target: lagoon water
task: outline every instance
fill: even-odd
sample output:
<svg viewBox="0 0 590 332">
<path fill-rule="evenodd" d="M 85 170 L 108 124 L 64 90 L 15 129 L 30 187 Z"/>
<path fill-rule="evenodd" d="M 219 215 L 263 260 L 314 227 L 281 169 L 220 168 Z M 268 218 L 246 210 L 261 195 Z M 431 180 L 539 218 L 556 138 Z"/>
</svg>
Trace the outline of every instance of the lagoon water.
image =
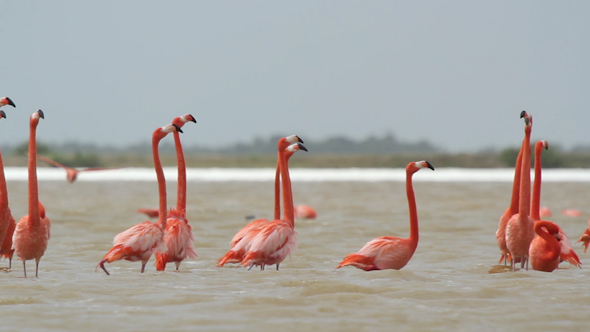
<svg viewBox="0 0 590 332">
<path fill-rule="evenodd" d="M 283 262 L 280 272 L 271 267 L 263 271 L 229 266 L 217 269 L 215 262 L 229 249 L 229 240 L 246 223 L 245 215 L 272 218 L 274 169 L 188 169 L 188 217 L 193 227 L 199 259 L 182 262 L 179 272 L 170 263 L 166 272 L 156 272 L 151 259 L 142 275 L 139 262 L 118 261 L 107 265 L 111 276 L 93 270 L 111 246 L 114 235 L 146 219 L 135 211 L 141 207 L 157 207 L 157 187 L 153 169 L 125 169 L 80 174 L 76 183 L 65 182 L 65 172 L 59 169 L 39 168 L 39 192 L 52 224 L 49 246 L 40 264 L 39 278 L 23 278 L 22 263 L 15 259 L 11 270 L 7 270 L 8 262 L 0 262 L 1 331 L 140 331 L 249 331 L 270 330 L 293 331 L 524 331 L 586 331 L 590 326 L 587 316 L 590 306 L 590 259 L 577 244 L 575 248 L 583 263 L 582 270 L 564 263 L 553 273 L 526 271 L 507 272 L 498 264 L 499 253 L 494 236 L 500 216 L 508 205 L 513 170 L 424 169 L 414 175 L 420 230 L 420 241 L 414 257 L 404 269 L 367 272 L 351 267 L 333 269 L 345 255 L 357 251 L 366 242 L 378 236 L 409 236 L 409 226 L 403 169 L 336 169 L 332 170 L 294 169 L 292 175 L 295 204 L 309 204 L 318 211 L 316 220 L 296 220 L 299 242 L 298 252 Z M 590 185 L 590 170 L 548 170 L 543 173 L 542 203 L 553 210 L 552 220 L 558 222 L 574 243 L 586 228 L 590 209 L 587 198 Z M 27 213 L 26 168 L 6 168 L 10 206 L 16 220 Z M 175 205 L 176 185 L 174 168 L 166 168 L 169 204 Z M 563 217 L 558 211 L 573 207 L 582 211 L 583 217 Z M 29 276 L 34 275 L 34 260 L 27 263 Z"/>
</svg>

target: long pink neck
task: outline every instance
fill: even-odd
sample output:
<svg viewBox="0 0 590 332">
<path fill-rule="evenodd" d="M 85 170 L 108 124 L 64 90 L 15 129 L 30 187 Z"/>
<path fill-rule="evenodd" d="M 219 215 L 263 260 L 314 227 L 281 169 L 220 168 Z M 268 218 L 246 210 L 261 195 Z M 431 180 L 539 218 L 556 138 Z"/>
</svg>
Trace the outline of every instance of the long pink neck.
<svg viewBox="0 0 590 332">
<path fill-rule="evenodd" d="M 523 152 L 521 172 L 521 183 L 519 195 L 519 214 L 522 220 L 526 219 L 529 215 L 530 209 L 530 200 L 531 196 L 530 187 L 530 169 L 531 161 L 530 142 L 531 126 L 527 126 L 525 129 L 525 137 L 523 145 Z"/>
<path fill-rule="evenodd" d="M 411 165 L 406 168 L 406 188 L 408 204 L 409 208 L 410 226 L 410 232 L 409 241 L 416 247 L 419 239 L 419 231 L 417 211 L 415 196 L 413 188 L 412 180 L 412 176 L 414 172 L 410 169 Z"/>
<path fill-rule="evenodd" d="M 540 207 L 541 185 L 541 178 L 542 164 L 541 157 L 543 149 L 543 142 L 537 142 L 535 146 L 535 159 L 534 163 L 535 175 L 533 189 L 533 194 L 532 199 L 531 210 L 530 214 L 534 221 L 540 220 Z"/>
<path fill-rule="evenodd" d="M 28 170 L 29 208 L 29 220 L 33 223 L 37 223 L 40 221 L 37 177 L 36 167 L 37 153 L 36 132 L 36 128 L 38 124 L 38 119 L 31 118 L 30 123 L 29 153 L 28 158 Z"/>
<path fill-rule="evenodd" d="M 162 166 L 159 155 L 158 147 L 159 143 L 162 138 L 159 128 L 154 133 L 152 141 L 152 145 L 154 164 L 155 169 L 157 177 L 158 184 L 159 198 L 159 214 L 157 224 L 164 230 L 166 226 L 167 210 L 167 201 L 166 186 L 164 174 Z"/>
<path fill-rule="evenodd" d="M 292 193 L 290 176 L 289 175 L 288 164 L 284 148 L 279 151 L 279 159 L 281 176 L 282 184 L 283 197 L 284 215 L 284 220 L 287 220 L 294 228 L 294 213 Z"/>
<path fill-rule="evenodd" d="M 519 203 L 519 197 L 521 177 L 522 167 L 522 161 L 524 145 L 524 139 L 523 143 L 517 157 L 516 161 L 512 193 L 510 208 L 511 213 L 514 214 L 518 213 Z"/>
<path fill-rule="evenodd" d="M 177 210 L 179 211 L 186 210 L 186 190 L 187 192 L 186 183 L 186 165 L 183 150 L 180 139 L 180 135 L 179 132 L 175 131 L 174 136 L 177 157 L 178 171 L 178 178 L 177 201 Z"/>
<path fill-rule="evenodd" d="M 280 160 L 277 162 L 275 178 L 274 193 L 274 219 L 272 220 L 279 220 L 280 218 L 281 207 L 280 206 Z"/>
<path fill-rule="evenodd" d="M 8 197 L 7 188 L 4 171 L 3 160 L 0 152 L 0 218 L 2 218 L 7 214 L 8 210 Z"/>
<path fill-rule="evenodd" d="M 545 253 L 544 259 L 551 261 L 556 259 L 560 256 L 561 250 L 561 246 L 559 242 L 555 237 L 555 236 L 549 233 L 558 234 L 559 230 L 555 224 L 551 222 L 545 221 L 537 221 L 534 227 L 534 231 L 541 237 L 551 246 L 551 250 Z"/>
</svg>

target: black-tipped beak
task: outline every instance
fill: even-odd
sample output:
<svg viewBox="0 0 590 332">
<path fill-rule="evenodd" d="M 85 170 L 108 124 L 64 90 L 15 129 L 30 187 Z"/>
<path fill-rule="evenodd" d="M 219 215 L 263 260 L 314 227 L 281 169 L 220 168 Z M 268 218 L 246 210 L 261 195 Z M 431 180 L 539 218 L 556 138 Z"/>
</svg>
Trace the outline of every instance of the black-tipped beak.
<svg viewBox="0 0 590 332">
<path fill-rule="evenodd" d="M 520 114 L 520 118 L 522 118 L 526 116 L 526 112 L 524 109 Z"/>
<path fill-rule="evenodd" d="M 42 110 L 40 108 L 38 111 L 39 117 L 44 119 L 44 114 Z"/>
<path fill-rule="evenodd" d="M 300 143 L 304 143 L 304 142 L 300 137 L 296 135 L 296 136 Z M 307 151 L 306 149 L 305 151 Z"/>
<path fill-rule="evenodd" d="M 176 124 L 172 124 L 176 129 L 177 132 L 183 133 L 182 129 L 177 125 Z"/>
<path fill-rule="evenodd" d="M 297 143 L 299 147 L 299 149 L 304 151 L 308 152 L 308 150 L 303 144 L 299 143 Z"/>
<path fill-rule="evenodd" d="M 192 120 L 191 121 L 195 123 L 197 123 L 197 120 L 191 115 Z"/>
<path fill-rule="evenodd" d="M 545 148 L 547 151 L 549 147 L 548 143 L 546 143 Z"/>
<path fill-rule="evenodd" d="M 530 118 L 526 117 L 524 121 L 527 126 L 530 124 Z"/>
<path fill-rule="evenodd" d="M 433 166 L 427 161 L 425 161 L 427 165 L 427 167 L 434 171 L 435 170 Z"/>
<path fill-rule="evenodd" d="M 6 97 L 7 101 L 8 101 L 8 105 L 15 107 L 16 107 L 14 103 L 10 98 Z"/>
<path fill-rule="evenodd" d="M 2 118 L 6 118 L 6 115 L 4 111 L 0 110 L 0 117 Z"/>
</svg>

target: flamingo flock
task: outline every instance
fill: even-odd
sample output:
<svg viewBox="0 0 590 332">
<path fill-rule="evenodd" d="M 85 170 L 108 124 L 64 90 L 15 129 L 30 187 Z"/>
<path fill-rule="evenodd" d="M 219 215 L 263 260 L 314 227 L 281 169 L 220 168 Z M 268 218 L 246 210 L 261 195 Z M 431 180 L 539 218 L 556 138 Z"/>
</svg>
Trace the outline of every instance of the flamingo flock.
<svg viewBox="0 0 590 332">
<path fill-rule="evenodd" d="M 138 211 L 157 218 L 157 222 L 145 221 L 135 225 L 115 236 L 112 246 L 98 263 L 95 270 L 101 269 L 110 276 L 105 264 L 120 260 L 141 261 L 141 274 L 152 255 L 156 256 L 155 265 L 157 271 L 165 271 L 167 263 L 174 263 L 177 271 L 184 260 L 197 258 L 192 228 L 186 214 L 187 193 L 186 164 L 180 138 L 181 128 L 188 122 L 197 122 L 191 114 L 173 118 L 172 123 L 156 128 L 152 134 L 152 152 L 158 187 L 159 201 L 158 209 L 139 209 Z M 510 204 L 500 218 L 496 238 L 501 255 L 500 262 L 509 263 L 512 271 L 516 271 L 516 264 L 520 263 L 521 268 L 547 272 L 552 272 L 564 261 L 581 268 L 581 263 L 568 238 L 559 225 L 543 218 L 550 216 L 550 211 L 540 206 L 542 174 L 542 151 L 549 148 L 546 140 L 535 143 L 534 182 L 531 198 L 531 149 L 530 140 L 533 124 L 533 116 L 523 110 L 519 116 L 524 120 L 524 138 L 516 162 Z M 277 144 L 277 162 L 274 189 L 274 220 L 260 219 L 252 221 L 237 232 L 230 242 L 230 250 L 216 261 L 218 268 L 233 263 L 248 269 L 275 265 L 277 271 L 282 262 L 297 251 L 296 218 L 316 218 L 317 214 L 312 207 L 305 205 L 294 206 L 288 160 L 298 151 L 308 151 L 299 135 L 281 137 Z M 28 159 L 28 215 L 24 216 L 16 223 L 9 207 L 2 157 L 0 152 L 0 257 L 8 259 L 11 270 L 13 253 L 23 262 L 23 271 L 26 278 L 26 261 L 35 260 L 35 278 L 39 273 L 39 264 L 49 244 L 51 223 L 39 198 L 37 180 L 37 159 L 66 170 L 68 182 L 73 183 L 80 171 L 103 170 L 107 168 L 74 169 L 37 154 L 36 130 L 40 120 L 45 118 L 43 111 L 39 110 L 30 115 L 30 129 Z M 419 234 L 417 204 L 412 181 L 414 174 L 424 168 L 435 169 L 430 162 L 423 160 L 409 163 L 406 167 L 406 194 L 408 203 L 410 231 L 409 238 L 382 236 L 367 242 L 358 252 L 346 255 L 335 269 L 350 266 L 366 271 L 389 269 L 402 269 L 410 261 L 418 246 Z M 159 144 L 169 133 L 173 133 L 177 158 L 178 173 L 177 206 L 168 210 L 165 176 L 159 154 Z M 583 243 L 585 253 L 590 243 L 590 221 L 588 227 L 578 241 Z M 9 97 L 1 97 L 0 106 L 16 106 Z M 0 119 L 6 118 L 6 113 L 0 109 Z M 283 214 L 281 218 L 281 197 Z"/>
</svg>

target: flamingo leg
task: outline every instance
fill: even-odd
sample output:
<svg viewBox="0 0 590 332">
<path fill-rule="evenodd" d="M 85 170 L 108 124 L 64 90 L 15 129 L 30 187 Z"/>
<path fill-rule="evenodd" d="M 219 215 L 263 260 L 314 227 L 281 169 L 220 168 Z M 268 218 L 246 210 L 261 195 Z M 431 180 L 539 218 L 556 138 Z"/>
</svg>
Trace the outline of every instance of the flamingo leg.
<svg viewBox="0 0 590 332">
<path fill-rule="evenodd" d="M 250 271 L 251 269 L 254 265 L 254 263 L 253 263 L 249 266 L 248 271 Z M 262 267 L 261 268 L 262 270 Z"/>
<path fill-rule="evenodd" d="M 9 267 L 7 268 L 11 269 L 12 256 L 11 258 L 10 256 L 9 261 Z"/>
<path fill-rule="evenodd" d="M 277 263 L 276 265 L 276 269 L 278 272 L 279 268 L 279 263 Z"/>
<path fill-rule="evenodd" d="M 142 273 L 144 273 L 146 263 L 142 262 L 141 274 Z"/>
<path fill-rule="evenodd" d="M 181 262 L 175 262 L 176 268 L 176 270 L 179 270 L 179 267 Z"/>
<path fill-rule="evenodd" d="M 35 259 L 36 263 L 36 273 L 35 277 L 38 278 L 38 270 L 40 259 Z"/>
<path fill-rule="evenodd" d="M 26 272 L 26 262 L 27 261 L 23 260 L 24 277 L 26 278 L 27 277 Z"/>
</svg>

